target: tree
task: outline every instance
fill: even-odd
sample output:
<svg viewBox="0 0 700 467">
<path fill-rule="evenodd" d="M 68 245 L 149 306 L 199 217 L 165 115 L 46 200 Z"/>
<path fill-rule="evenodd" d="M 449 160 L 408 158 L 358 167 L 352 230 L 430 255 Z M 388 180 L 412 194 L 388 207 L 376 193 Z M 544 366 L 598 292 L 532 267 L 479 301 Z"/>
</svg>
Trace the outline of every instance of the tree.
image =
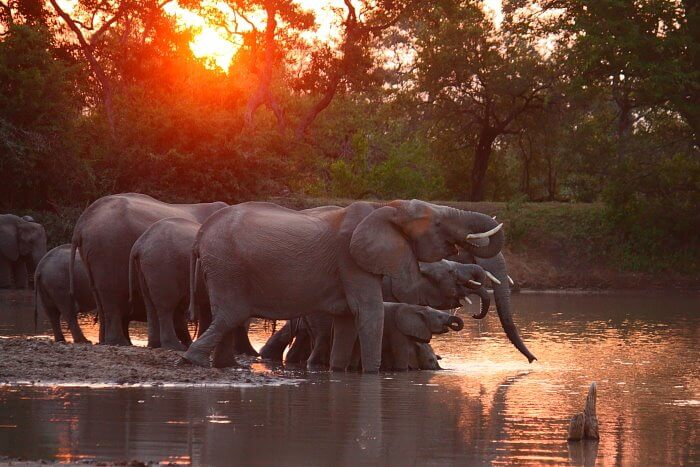
<svg viewBox="0 0 700 467">
<path fill-rule="evenodd" d="M 520 119 L 533 110 L 541 108 L 552 85 L 558 78 L 557 71 L 536 48 L 536 37 L 519 35 L 515 16 L 503 22 L 499 31 L 478 2 L 470 1 L 447 0 L 433 3 L 433 7 L 413 25 L 417 50 L 417 92 L 425 98 L 424 106 L 427 118 L 444 121 L 462 136 L 461 145 L 473 148 L 473 159 L 469 200 L 478 201 L 484 199 L 486 175 L 494 145 L 501 136 L 518 132 Z"/>
</svg>

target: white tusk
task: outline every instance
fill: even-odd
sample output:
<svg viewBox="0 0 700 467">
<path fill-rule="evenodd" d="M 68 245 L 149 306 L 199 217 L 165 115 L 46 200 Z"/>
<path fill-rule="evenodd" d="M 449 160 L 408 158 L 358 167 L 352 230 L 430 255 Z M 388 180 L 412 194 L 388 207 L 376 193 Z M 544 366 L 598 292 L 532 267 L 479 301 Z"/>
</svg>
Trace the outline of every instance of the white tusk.
<svg viewBox="0 0 700 467">
<path fill-rule="evenodd" d="M 462 297 L 464 298 L 460 299 L 460 304 L 461 302 L 462 306 L 466 306 L 465 302 L 466 302 L 471 305 L 473 302 L 467 297 Z"/>
<path fill-rule="evenodd" d="M 501 281 L 499 280 L 492 274 L 489 271 L 485 270 L 484 269 L 485 273 L 490 280 L 496 284 L 499 285 L 501 284 Z"/>
<path fill-rule="evenodd" d="M 479 286 L 483 285 L 480 282 L 472 280 L 468 280 L 469 283 L 473 285 Z"/>
<path fill-rule="evenodd" d="M 512 278 L 509 275 L 507 276 L 509 281 L 511 285 L 515 285 L 515 284 Z"/>
<path fill-rule="evenodd" d="M 500 223 L 499 225 L 492 229 L 486 232 L 473 234 L 469 234 L 465 237 L 469 240 L 470 239 L 486 238 L 496 233 L 502 228 L 503 224 L 504 223 Z"/>
<path fill-rule="evenodd" d="M 493 218 L 491 219 L 496 220 L 497 215 L 496 217 L 495 215 L 491 217 Z"/>
</svg>

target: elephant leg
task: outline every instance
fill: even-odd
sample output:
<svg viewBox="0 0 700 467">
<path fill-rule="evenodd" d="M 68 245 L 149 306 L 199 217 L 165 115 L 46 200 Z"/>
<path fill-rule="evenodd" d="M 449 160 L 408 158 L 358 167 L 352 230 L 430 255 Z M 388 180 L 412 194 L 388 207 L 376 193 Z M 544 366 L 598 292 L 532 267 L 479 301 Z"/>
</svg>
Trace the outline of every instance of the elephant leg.
<svg viewBox="0 0 700 467">
<path fill-rule="evenodd" d="M 237 330 L 233 329 L 226 333 L 218 344 L 214 349 L 212 364 L 213 368 L 221 368 L 236 367 L 238 364 L 235 355 L 235 342 Z"/>
<path fill-rule="evenodd" d="M 147 322 L 148 348 L 160 348 L 162 344 L 161 341 L 161 333 L 160 335 L 161 328 L 159 316 L 152 303 L 147 299 L 145 304 L 146 310 Z"/>
<path fill-rule="evenodd" d="M 54 336 L 55 342 L 65 342 L 65 337 L 62 331 L 60 321 L 60 311 L 55 305 L 51 304 L 52 305 L 45 305 L 43 308 L 45 312 L 49 319 L 52 329 Z"/>
<path fill-rule="evenodd" d="M 249 339 L 248 332 L 250 326 L 251 320 L 247 320 L 244 326 L 240 326 L 233 329 L 234 337 L 233 341 L 234 349 L 235 354 L 240 354 L 247 355 L 255 357 L 259 356 L 259 354 L 252 345 Z"/>
<path fill-rule="evenodd" d="M 362 367 L 364 373 L 378 373 L 381 363 L 382 341 L 384 329 L 384 305 L 382 300 L 381 279 L 371 275 L 357 275 L 343 279 L 347 302 L 354 317 L 357 331 L 360 341 Z"/>
<path fill-rule="evenodd" d="M 183 351 L 187 349 L 181 342 L 176 332 L 175 326 L 176 314 L 171 306 L 167 306 L 169 307 L 161 309 L 159 313 L 155 313 L 158 315 L 157 321 L 159 326 L 159 334 L 161 347 L 173 350 Z"/>
<path fill-rule="evenodd" d="M 260 356 L 266 359 L 278 361 L 282 361 L 283 357 L 284 349 L 291 343 L 293 338 L 292 334 L 290 321 L 288 321 L 270 337 L 260 351 Z"/>
<path fill-rule="evenodd" d="M 69 329 L 71 333 L 74 343 L 84 343 L 91 344 L 91 341 L 86 338 L 82 330 L 79 325 L 77 318 L 77 312 L 69 312 L 67 317 L 67 321 Z"/>
<path fill-rule="evenodd" d="M 209 361 L 212 350 L 219 345 L 220 342 L 225 341 L 226 334 L 232 329 L 231 325 L 227 322 L 220 318 L 214 318 L 211 324 L 205 332 L 196 340 L 192 344 L 184 354 L 183 359 L 198 366 L 208 367 L 210 363 Z"/>
<path fill-rule="evenodd" d="M 101 328 L 101 333 L 104 328 L 104 343 L 107 345 L 131 345 L 130 341 L 124 329 L 128 330 L 128 320 L 127 311 L 129 308 L 128 298 L 119 293 L 110 291 L 106 293 L 101 290 L 99 295 L 102 311 L 104 325 Z"/>
<path fill-rule="evenodd" d="M 327 368 L 330 362 L 330 358 L 332 337 L 332 316 L 325 314 L 322 316 L 319 315 L 312 318 L 309 316 L 306 321 L 313 338 L 313 349 L 307 361 L 307 369 L 320 369 Z"/>
<path fill-rule="evenodd" d="M 406 371 L 409 369 L 410 353 L 410 348 L 413 343 L 405 336 L 397 330 L 389 335 L 389 342 L 393 359 L 393 370 L 398 371 Z"/>
<path fill-rule="evenodd" d="M 362 371 L 361 350 L 360 352 L 359 340 L 357 340 L 354 345 L 352 354 L 351 361 L 348 367 L 349 371 L 357 372 Z"/>
<path fill-rule="evenodd" d="M 12 264 L 12 271 L 14 282 L 14 287 L 17 289 L 23 289 L 27 288 L 29 283 L 28 276 L 28 272 L 26 262 L 21 259 Z"/>
<path fill-rule="evenodd" d="M 78 323 L 78 307 L 74 305 L 73 300 L 66 291 L 60 301 L 60 313 L 66 321 L 72 336 L 74 343 L 91 343 L 84 335 Z"/>
<path fill-rule="evenodd" d="M 201 337 L 211 324 L 212 320 L 211 308 L 208 301 L 198 301 L 195 306 L 197 307 L 197 312 L 196 314 L 198 322 L 197 331 L 195 338 Z"/>
<path fill-rule="evenodd" d="M 182 344 L 187 348 L 192 344 L 192 338 L 189 331 L 187 321 L 187 304 L 182 302 L 176 311 L 174 318 L 174 326 L 177 337 Z"/>
<path fill-rule="evenodd" d="M 353 349 L 358 335 L 353 315 L 343 315 L 335 316 L 333 322 L 333 344 L 331 350 L 331 356 L 330 363 L 331 371 L 346 371 L 351 361 Z"/>
</svg>

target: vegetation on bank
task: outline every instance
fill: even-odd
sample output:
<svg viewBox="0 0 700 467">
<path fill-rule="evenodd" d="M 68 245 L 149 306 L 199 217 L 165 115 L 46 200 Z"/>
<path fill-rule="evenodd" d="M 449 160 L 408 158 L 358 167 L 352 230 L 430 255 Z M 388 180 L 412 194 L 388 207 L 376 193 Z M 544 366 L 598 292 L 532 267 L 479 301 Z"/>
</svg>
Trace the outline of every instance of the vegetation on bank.
<svg viewBox="0 0 700 467">
<path fill-rule="evenodd" d="M 700 213 L 700 42 L 700 5 L 692 2 L 602 0 L 594 10 L 577 1 L 504 0 L 498 16 L 474 0 L 413 1 L 409 0 L 349 0 L 333 12 L 334 41 L 317 34 L 321 17 L 292 0 L 246 1 L 224 0 L 229 16 L 203 0 L 177 2 L 221 29 L 238 48 L 226 70 L 192 54 L 190 44 L 198 30 L 182 26 L 160 3 L 147 0 L 76 1 L 68 12 L 55 0 L 0 1 L 0 212 L 36 212 L 49 230 L 52 244 L 66 241 L 81 210 L 96 198 L 111 193 L 138 191 L 171 202 L 221 200 L 231 203 L 272 197 L 374 199 L 489 200 L 508 225 L 512 252 L 525 252 L 546 237 L 541 249 L 630 271 L 674 270 L 696 275 L 698 268 Z"/>
</svg>

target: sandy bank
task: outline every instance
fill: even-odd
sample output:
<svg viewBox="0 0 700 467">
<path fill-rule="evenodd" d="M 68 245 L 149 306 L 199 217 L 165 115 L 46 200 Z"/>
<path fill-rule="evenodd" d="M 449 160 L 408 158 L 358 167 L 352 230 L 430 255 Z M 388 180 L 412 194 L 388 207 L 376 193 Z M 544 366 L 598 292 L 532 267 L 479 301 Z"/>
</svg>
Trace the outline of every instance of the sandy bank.
<svg viewBox="0 0 700 467">
<path fill-rule="evenodd" d="M 93 386 L 116 385 L 143 385 L 168 386 L 172 385 L 207 386 L 273 385 L 295 382 L 294 378 L 280 370 L 271 369 L 265 365 L 256 363 L 254 359 L 247 357 L 239 358 L 242 368 L 211 369 L 179 364 L 181 353 L 164 349 L 152 349 L 140 347 L 120 347 L 96 345 L 77 345 L 53 342 L 46 338 L 33 338 L 14 337 L 0 339 L 0 384 L 9 385 L 31 384 L 37 385 Z"/>
</svg>

